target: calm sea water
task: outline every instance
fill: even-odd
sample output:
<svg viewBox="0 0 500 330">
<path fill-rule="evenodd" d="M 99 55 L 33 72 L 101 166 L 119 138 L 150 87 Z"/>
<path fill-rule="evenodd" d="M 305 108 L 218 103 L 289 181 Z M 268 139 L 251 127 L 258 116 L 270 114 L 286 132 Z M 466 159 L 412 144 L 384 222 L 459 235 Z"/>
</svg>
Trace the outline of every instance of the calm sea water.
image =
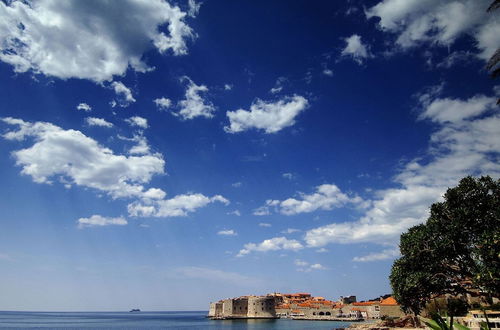
<svg viewBox="0 0 500 330">
<path fill-rule="evenodd" d="M 138 329 L 208 329 L 212 330 L 221 329 L 298 329 L 326 329 L 343 328 L 348 326 L 349 322 L 319 321 L 295 321 L 287 319 L 269 320 L 209 320 L 205 318 L 206 312 L 143 312 L 137 313 L 119 312 L 5 312 L 0 312 L 0 328 L 15 329 Z"/>
</svg>

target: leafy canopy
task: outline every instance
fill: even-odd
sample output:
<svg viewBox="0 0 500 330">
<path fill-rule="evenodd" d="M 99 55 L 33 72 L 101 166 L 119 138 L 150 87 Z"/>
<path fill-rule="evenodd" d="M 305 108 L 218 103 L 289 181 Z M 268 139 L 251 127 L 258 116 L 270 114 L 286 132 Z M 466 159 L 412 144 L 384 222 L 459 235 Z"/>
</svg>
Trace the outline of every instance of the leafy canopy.
<svg viewBox="0 0 500 330">
<path fill-rule="evenodd" d="M 390 280 L 396 298 L 406 312 L 418 314 L 433 297 L 447 293 L 456 296 L 471 293 L 489 294 L 495 297 L 500 297 L 500 181 L 487 176 L 478 179 L 471 177 L 463 178 L 457 187 L 448 189 L 444 197 L 444 201 L 431 205 L 430 215 L 425 223 L 411 228 L 401 235 L 400 245 L 401 257 L 393 263 Z"/>
</svg>

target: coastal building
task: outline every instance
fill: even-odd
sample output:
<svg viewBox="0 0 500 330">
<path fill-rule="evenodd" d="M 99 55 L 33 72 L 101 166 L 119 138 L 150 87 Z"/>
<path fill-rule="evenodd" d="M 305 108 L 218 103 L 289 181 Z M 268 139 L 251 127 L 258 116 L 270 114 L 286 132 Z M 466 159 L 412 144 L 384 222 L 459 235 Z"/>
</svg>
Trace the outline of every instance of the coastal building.
<svg viewBox="0 0 500 330">
<path fill-rule="evenodd" d="M 288 294 L 274 293 L 263 296 L 243 296 L 235 298 L 226 299 L 211 303 L 208 317 L 215 319 L 258 318 L 288 318 L 318 320 L 339 319 L 345 320 L 378 319 L 384 317 L 400 317 L 404 315 L 399 305 L 393 297 L 389 296 L 385 296 L 375 300 L 356 302 L 356 296 L 341 297 L 339 301 L 332 301 L 322 297 L 315 297 L 308 293 L 292 293 Z"/>
<path fill-rule="evenodd" d="M 246 318 L 244 319 L 253 318 L 257 319 L 270 318 L 277 318 L 275 306 L 275 297 L 272 295 L 267 295 L 265 296 L 243 296 L 235 298 L 224 299 L 217 302 L 210 303 L 210 307 L 208 317 L 214 319 L 231 319 Z"/>
</svg>

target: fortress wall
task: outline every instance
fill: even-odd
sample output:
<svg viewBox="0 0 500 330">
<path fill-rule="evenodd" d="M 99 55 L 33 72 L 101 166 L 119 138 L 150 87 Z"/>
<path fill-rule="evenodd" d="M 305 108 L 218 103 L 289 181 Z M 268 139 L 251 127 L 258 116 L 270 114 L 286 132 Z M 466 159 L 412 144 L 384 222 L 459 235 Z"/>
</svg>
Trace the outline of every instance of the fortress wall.
<svg viewBox="0 0 500 330">
<path fill-rule="evenodd" d="M 248 313 L 248 299 L 246 298 L 235 298 L 237 299 L 233 299 L 232 316 L 237 316 L 246 317 Z"/>
<path fill-rule="evenodd" d="M 222 301 L 222 316 L 227 317 L 231 316 L 233 312 L 233 299 L 226 299 Z"/>
<path fill-rule="evenodd" d="M 264 297 L 248 297 L 248 317 L 253 318 L 276 318 L 275 301 L 274 297 L 270 296 Z"/>
</svg>

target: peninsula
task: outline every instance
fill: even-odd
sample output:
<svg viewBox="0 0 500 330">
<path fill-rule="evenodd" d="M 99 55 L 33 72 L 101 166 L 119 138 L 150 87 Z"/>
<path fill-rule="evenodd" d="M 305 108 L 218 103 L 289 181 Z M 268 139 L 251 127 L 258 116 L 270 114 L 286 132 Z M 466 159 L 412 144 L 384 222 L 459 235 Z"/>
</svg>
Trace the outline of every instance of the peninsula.
<svg viewBox="0 0 500 330">
<path fill-rule="evenodd" d="M 314 297 L 308 293 L 294 293 L 290 294 L 274 293 L 260 296 L 251 295 L 225 299 L 215 302 L 210 303 L 208 318 L 215 319 L 264 319 L 283 318 L 317 320 L 330 320 L 349 321 L 353 322 L 368 319 L 379 319 L 383 317 L 400 317 L 404 315 L 399 305 L 393 297 L 389 295 L 383 296 L 377 299 L 367 301 L 357 302 L 356 296 L 341 296 L 338 301 L 327 300 L 323 297 Z"/>
</svg>

